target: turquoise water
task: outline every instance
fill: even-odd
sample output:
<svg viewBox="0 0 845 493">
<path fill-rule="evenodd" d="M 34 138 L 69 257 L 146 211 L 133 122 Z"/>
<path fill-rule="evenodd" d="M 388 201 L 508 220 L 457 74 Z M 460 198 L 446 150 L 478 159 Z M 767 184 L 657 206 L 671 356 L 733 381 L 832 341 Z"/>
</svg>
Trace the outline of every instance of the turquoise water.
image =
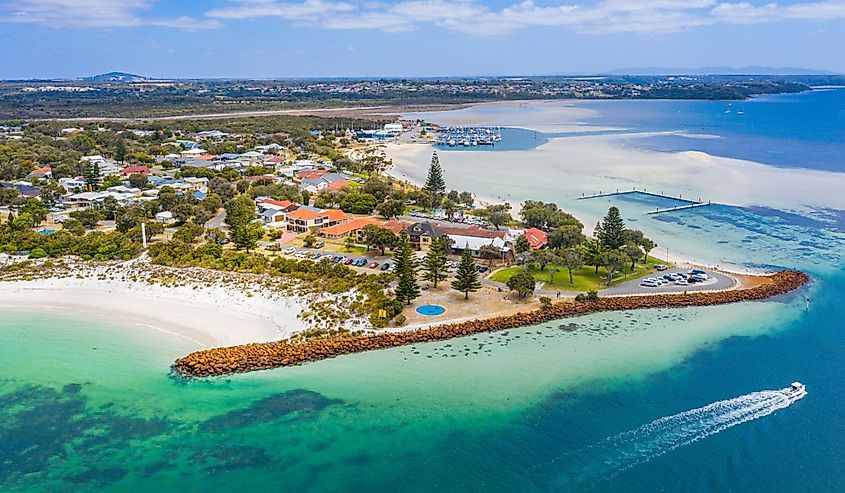
<svg viewBox="0 0 845 493">
<path fill-rule="evenodd" d="M 443 314 L 445 312 L 445 308 L 439 305 L 422 305 L 424 306 L 417 307 L 416 310 L 419 314 L 430 316 L 435 316 Z"/>
<path fill-rule="evenodd" d="M 659 240 L 658 254 L 667 247 L 690 257 L 748 267 L 797 267 L 812 273 L 813 284 L 798 294 L 764 302 L 679 310 L 652 310 L 594 315 L 521 329 L 350 356 L 298 367 L 202 381 L 181 382 L 167 375 L 173 359 L 195 349 L 189 341 L 142 327 L 81 318 L 77 315 L 24 308 L 0 308 L 0 490 L 5 491 L 459 491 L 845 491 L 845 390 L 845 339 L 843 333 L 845 282 L 845 216 L 842 211 L 820 210 L 803 215 L 771 209 L 716 206 L 652 218 L 642 213 L 659 205 L 653 199 L 632 196 L 608 200 L 570 202 L 585 214 L 598 214 L 610 204 L 620 205 L 627 221 Z M 806 383 L 809 396 L 786 408 L 758 391 L 782 388 L 796 379 Z M 555 185 L 561 197 L 568 196 L 564 183 Z M 555 189 L 548 188 L 542 198 L 553 201 Z"/>
</svg>

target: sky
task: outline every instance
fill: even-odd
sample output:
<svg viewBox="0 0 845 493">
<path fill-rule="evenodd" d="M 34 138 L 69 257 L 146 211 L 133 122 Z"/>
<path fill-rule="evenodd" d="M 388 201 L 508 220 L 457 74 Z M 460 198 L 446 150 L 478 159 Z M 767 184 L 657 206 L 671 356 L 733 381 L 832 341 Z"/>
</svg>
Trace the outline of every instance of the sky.
<svg viewBox="0 0 845 493">
<path fill-rule="evenodd" d="M 0 0 L 0 79 L 81 77 L 115 70 L 162 78 L 424 77 L 429 76 L 536 75 L 604 72 L 623 67 L 659 67 L 742 66 L 797 67 L 845 72 L 845 0 L 793 1 L 645 0 L 61 0 Z"/>
</svg>

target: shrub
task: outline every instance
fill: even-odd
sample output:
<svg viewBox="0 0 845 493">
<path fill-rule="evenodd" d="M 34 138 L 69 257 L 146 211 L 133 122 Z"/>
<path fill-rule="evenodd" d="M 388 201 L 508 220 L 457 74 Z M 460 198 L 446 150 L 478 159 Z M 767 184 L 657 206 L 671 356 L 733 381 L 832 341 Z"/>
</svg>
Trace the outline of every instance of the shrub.
<svg viewBox="0 0 845 493">
<path fill-rule="evenodd" d="M 591 301 L 593 302 L 598 300 L 598 295 L 596 291 L 590 291 L 586 293 L 581 293 L 576 296 L 575 300 L 580 302 Z"/>
<path fill-rule="evenodd" d="M 394 326 L 398 327 L 403 326 L 407 323 L 407 318 L 405 315 L 401 314 L 397 316 L 396 316 L 393 321 Z"/>
<path fill-rule="evenodd" d="M 541 306 L 543 309 L 547 309 L 551 307 L 552 303 L 552 302 L 551 298 L 544 296 L 543 296 L 539 298 L 539 299 Z"/>
</svg>

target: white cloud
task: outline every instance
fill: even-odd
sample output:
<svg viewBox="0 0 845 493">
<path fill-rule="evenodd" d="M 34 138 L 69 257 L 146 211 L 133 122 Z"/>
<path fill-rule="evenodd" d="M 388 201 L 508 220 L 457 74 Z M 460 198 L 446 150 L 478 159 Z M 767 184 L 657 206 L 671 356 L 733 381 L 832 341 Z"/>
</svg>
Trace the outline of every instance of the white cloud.
<svg viewBox="0 0 845 493">
<path fill-rule="evenodd" d="M 714 8 L 711 13 L 714 20 L 727 23 L 746 24 L 791 20 L 835 20 L 845 18 L 845 1 L 830 1 L 799 3 L 784 5 L 773 3 L 757 6 L 746 2 L 736 3 L 721 3 Z"/>
<path fill-rule="evenodd" d="M 172 18 L 157 18 L 139 15 L 153 7 L 153 0 L 17 0 L 0 2 L 0 22 L 8 22 L 38 24 L 50 27 L 93 28 L 113 28 L 143 26 L 156 26 L 190 30 L 208 29 L 221 26 L 218 21 L 207 19 L 199 19 L 185 16 Z"/>
</svg>

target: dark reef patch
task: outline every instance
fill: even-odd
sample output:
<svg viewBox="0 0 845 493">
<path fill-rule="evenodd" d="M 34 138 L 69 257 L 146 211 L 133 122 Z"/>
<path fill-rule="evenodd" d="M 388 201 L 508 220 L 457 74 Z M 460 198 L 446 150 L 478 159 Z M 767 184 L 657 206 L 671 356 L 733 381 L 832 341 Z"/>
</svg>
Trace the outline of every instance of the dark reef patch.
<svg viewBox="0 0 845 493">
<path fill-rule="evenodd" d="M 223 432 L 236 428 L 240 428 L 260 423 L 274 421 L 282 419 L 307 419 L 314 416 L 328 407 L 333 405 L 342 404 L 341 400 L 328 398 L 319 393 L 304 389 L 295 389 L 258 400 L 246 408 L 232 411 L 209 419 L 200 425 L 203 431 L 216 432 Z"/>
</svg>

